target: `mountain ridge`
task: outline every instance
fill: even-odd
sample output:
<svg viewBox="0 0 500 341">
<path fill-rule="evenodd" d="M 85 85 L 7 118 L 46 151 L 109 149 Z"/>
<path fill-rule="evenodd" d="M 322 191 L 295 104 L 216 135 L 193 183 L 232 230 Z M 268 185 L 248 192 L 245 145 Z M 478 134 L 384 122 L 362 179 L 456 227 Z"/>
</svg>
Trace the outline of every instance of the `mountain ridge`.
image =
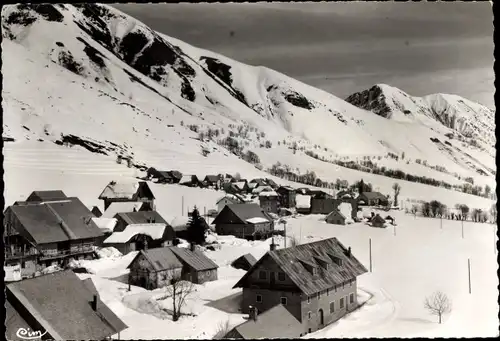
<svg viewBox="0 0 500 341">
<path fill-rule="evenodd" d="M 165 157 L 188 169 L 194 168 L 195 162 L 208 162 L 207 158 L 224 169 L 228 164 L 227 157 L 234 161 L 233 169 L 241 165 L 227 144 L 230 138 L 239 141 L 237 148 L 261 153 L 272 145 L 276 152 L 275 161 L 287 162 L 277 151 L 279 145 L 305 152 L 313 150 L 326 160 L 375 158 L 383 162 L 390 155 L 398 155 L 400 168 L 407 167 L 407 162 L 426 159 L 429 165 L 444 165 L 450 177 L 461 178 L 472 176 L 488 182 L 494 172 L 494 153 L 470 145 L 466 137 L 452 141 L 445 135 L 455 132 L 435 120 L 426 122 L 390 120 L 357 107 L 339 98 L 265 67 L 249 66 L 212 52 L 200 49 L 152 30 L 144 24 L 110 6 L 90 4 L 74 5 L 29 5 L 21 4 L 2 7 L 4 73 L 4 137 L 16 140 L 35 139 L 60 143 L 75 141 L 88 147 L 95 143 L 109 155 L 125 155 L 144 165 L 163 167 Z M 218 131 L 217 137 L 204 138 L 209 131 Z M 37 77 L 44 79 L 46 83 L 36 82 Z"/>
</svg>

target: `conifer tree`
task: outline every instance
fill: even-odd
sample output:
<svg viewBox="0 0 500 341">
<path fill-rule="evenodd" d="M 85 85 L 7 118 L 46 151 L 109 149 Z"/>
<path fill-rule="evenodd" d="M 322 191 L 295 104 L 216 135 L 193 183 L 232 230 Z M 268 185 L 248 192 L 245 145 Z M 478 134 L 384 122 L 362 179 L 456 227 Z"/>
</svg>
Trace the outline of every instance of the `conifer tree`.
<svg viewBox="0 0 500 341">
<path fill-rule="evenodd" d="M 205 243 L 206 224 L 204 220 L 201 216 L 196 206 L 195 206 L 192 212 L 190 220 L 188 225 L 187 232 L 188 242 L 195 244 L 201 245 Z"/>
</svg>

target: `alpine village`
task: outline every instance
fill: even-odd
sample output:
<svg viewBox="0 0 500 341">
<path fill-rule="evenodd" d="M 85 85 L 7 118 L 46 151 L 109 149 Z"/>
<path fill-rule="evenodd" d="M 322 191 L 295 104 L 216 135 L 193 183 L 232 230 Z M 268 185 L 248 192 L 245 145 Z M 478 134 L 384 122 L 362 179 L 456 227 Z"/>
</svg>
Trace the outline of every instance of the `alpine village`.
<svg viewBox="0 0 500 341">
<path fill-rule="evenodd" d="M 217 242 L 209 242 L 209 236 L 231 236 L 247 240 L 270 239 L 269 250 L 258 260 L 250 254 L 241 254 L 233 260 L 230 266 L 247 271 L 232 288 L 242 290 L 239 312 L 247 316 L 245 322 L 224 331 L 218 338 L 252 339 L 257 338 L 296 338 L 318 330 L 340 319 L 359 307 L 357 296 L 357 277 L 369 271 L 358 260 L 354 251 L 335 237 L 307 243 L 292 242 L 286 246 L 286 222 L 299 215 L 323 214 L 327 224 L 346 225 L 355 222 L 365 222 L 367 227 L 382 228 L 395 223 L 391 217 L 377 214 L 361 215 L 362 208 L 390 206 L 388 196 L 375 192 L 361 181 L 356 186 L 340 189 L 335 195 L 319 190 L 282 186 L 270 179 L 245 179 L 227 174 L 208 175 L 201 179 L 194 175 L 183 175 L 177 171 L 160 171 L 150 168 L 145 177 L 126 183 L 112 181 L 98 194 L 103 206 L 87 207 L 80 199 L 55 189 L 34 191 L 23 201 L 16 202 L 4 210 L 4 224 L 6 288 L 7 340 L 21 340 L 18 329 L 47 331 L 41 339 L 72 339 L 77 335 L 79 339 L 120 339 L 120 333 L 129 327 L 101 300 L 92 278 L 80 280 L 77 274 L 86 272 L 84 268 L 75 266 L 75 261 L 98 259 L 104 250 L 115 250 L 124 255 L 136 253 L 127 266 L 128 274 L 124 280 L 129 285 L 151 290 L 167 287 L 174 296 L 172 313 L 174 321 L 180 317 L 180 303 L 176 303 L 175 294 L 181 302 L 191 290 L 189 285 L 218 280 L 218 265 L 206 255 L 218 247 Z M 202 212 L 196 207 L 187 212 L 187 217 L 165 218 L 156 211 L 156 197 L 147 182 L 214 189 L 223 193 L 210 210 Z M 285 246 L 274 242 L 285 239 Z"/>
</svg>

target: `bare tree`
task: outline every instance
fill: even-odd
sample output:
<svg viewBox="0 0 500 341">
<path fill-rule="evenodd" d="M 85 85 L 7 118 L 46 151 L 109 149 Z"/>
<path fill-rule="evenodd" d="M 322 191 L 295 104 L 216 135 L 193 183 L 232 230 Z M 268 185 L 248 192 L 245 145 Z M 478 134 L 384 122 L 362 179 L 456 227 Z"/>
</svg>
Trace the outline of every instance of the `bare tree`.
<svg viewBox="0 0 500 341">
<path fill-rule="evenodd" d="M 447 313 L 450 313 L 452 309 L 452 304 L 450 299 L 445 294 L 440 291 L 434 293 L 429 297 L 425 297 L 424 306 L 432 315 L 437 315 L 439 319 L 439 324 L 443 323 L 442 322 L 442 316 Z"/>
<path fill-rule="evenodd" d="M 401 190 L 401 186 L 397 183 L 394 183 L 394 185 L 392 187 L 394 191 L 394 205 L 397 206 L 398 206 L 398 198 Z"/>
<path fill-rule="evenodd" d="M 219 323 L 217 326 L 216 333 L 213 339 L 224 339 L 231 329 L 231 326 L 228 318 L 226 321 L 220 322 Z"/>
<path fill-rule="evenodd" d="M 193 292 L 194 286 L 192 282 L 182 280 L 179 276 L 174 276 L 171 280 L 171 284 L 166 287 L 166 291 L 168 295 L 172 298 L 172 312 L 173 322 L 178 321 L 181 315 L 181 310 L 185 303 L 186 298 Z"/>
</svg>

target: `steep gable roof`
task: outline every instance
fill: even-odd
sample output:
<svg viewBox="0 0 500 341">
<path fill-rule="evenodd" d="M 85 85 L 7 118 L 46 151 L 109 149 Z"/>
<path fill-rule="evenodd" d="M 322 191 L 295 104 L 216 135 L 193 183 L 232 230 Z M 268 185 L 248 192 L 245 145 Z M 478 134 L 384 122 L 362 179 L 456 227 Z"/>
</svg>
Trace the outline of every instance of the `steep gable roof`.
<svg viewBox="0 0 500 341">
<path fill-rule="evenodd" d="M 343 213 L 336 209 L 334 210 L 328 214 L 325 218 L 326 219 L 335 218 L 333 217 L 338 216 L 344 219 L 346 219 L 345 215 L 341 214 Z"/>
<path fill-rule="evenodd" d="M 385 200 L 387 199 L 384 195 L 379 192 L 362 192 L 358 197 L 358 198 L 362 198 L 364 197 L 370 200 L 380 199 Z"/>
<path fill-rule="evenodd" d="M 15 300 L 24 307 L 51 337 L 58 339 L 98 340 L 114 335 L 128 327 L 98 298 L 98 310 L 94 311 L 91 305 L 95 293 L 70 270 L 66 270 L 13 283 L 7 285 L 8 299 Z"/>
<path fill-rule="evenodd" d="M 63 191 L 59 190 L 44 190 L 42 191 L 33 191 L 30 195 L 30 196 L 25 200 L 29 202 L 38 201 L 52 201 L 64 199 L 67 199 L 67 197 Z"/>
<path fill-rule="evenodd" d="M 224 222 L 224 220 L 229 212 L 233 214 L 239 221 L 239 223 L 244 223 L 248 220 L 254 218 L 262 218 L 271 221 L 268 216 L 265 215 L 262 209 L 258 204 L 252 203 L 246 203 L 242 204 L 236 204 L 226 205 L 217 216 L 211 224 L 216 224 Z"/>
<path fill-rule="evenodd" d="M 140 191 L 143 191 L 146 197 L 154 199 L 154 196 L 152 192 L 146 182 L 142 181 L 138 182 L 121 182 L 111 181 L 104 189 L 102 193 L 100 194 L 99 199 L 126 199 L 131 200 L 136 199 Z"/>
<path fill-rule="evenodd" d="M 302 244 L 295 247 L 291 247 L 267 252 L 232 288 L 243 287 L 247 278 L 262 262 L 265 257 L 271 257 L 276 263 L 288 276 L 303 293 L 307 295 L 311 295 L 331 288 L 336 285 L 352 279 L 368 271 L 351 253 L 350 257 L 346 255 L 347 249 L 335 238 L 330 238 L 306 244 Z M 342 265 L 335 264 L 332 259 L 333 266 L 328 270 L 324 269 L 316 259 L 329 260 L 332 256 L 342 260 Z M 304 263 L 318 268 L 318 273 L 315 277 L 304 265 Z"/>
<path fill-rule="evenodd" d="M 301 324 L 283 305 L 279 304 L 258 315 L 257 320 L 250 319 L 232 329 L 244 339 L 278 338 L 299 338 L 300 334 L 303 332 Z"/>
<path fill-rule="evenodd" d="M 218 204 L 223 200 L 225 199 L 232 202 L 233 203 L 242 203 L 243 201 L 242 199 L 234 195 L 228 194 L 224 196 L 217 200 L 216 204 Z"/>
<path fill-rule="evenodd" d="M 190 267 L 196 271 L 210 270 L 218 268 L 218 265 L 210 259 L 204 254 L 198 250 L 191 251 L 190 249 L 185 248 L 173 247 L 169 247 L 172 251 L 178 258 L 182 262 L 186 264 Z"/>
<path fill-rule="evenodd" d="M 6 212 L 6 219 L 17 219 L 20 223 L 19 228 L 23 230 L 18 232 L 30 240 L 39 244 L 72 240 L 93 238 L 102 236 L 102 233 L 98 227 L 92 219 L 94 216 L 86 206 L 77 198 L 69 198 L 66 200 L 62 201 L 10 206 Z"/>
<path fill-rule="evenodd" d="M 127 268 L 130 268 L 137 258 L 141 255 L 150 263 L 155 271 L 160 271 L 173 269 L 182 268 L 183 265 L 169 247 L 161 247 L 145 250 L 141 250 L 131 262 Z"/>
<path fill-rule="evenodd" d="M 138 235 L 146 235 L 150 237 L 154 240 L 158 240 L 164 238 L 164 237 L 168 240 L 173 240 L 175 234 L 172 228 L 166 224 L 156 223 L 149 224 L 130 224 L 122 231 L 118 232 L 114 232 L 107 238 L 102 242 L 105 244 L 125 243 L 129 242 L 132 238 Z M 171 233 L 168 233 L 167 228 L 171 228 Z"/>
</svg>

